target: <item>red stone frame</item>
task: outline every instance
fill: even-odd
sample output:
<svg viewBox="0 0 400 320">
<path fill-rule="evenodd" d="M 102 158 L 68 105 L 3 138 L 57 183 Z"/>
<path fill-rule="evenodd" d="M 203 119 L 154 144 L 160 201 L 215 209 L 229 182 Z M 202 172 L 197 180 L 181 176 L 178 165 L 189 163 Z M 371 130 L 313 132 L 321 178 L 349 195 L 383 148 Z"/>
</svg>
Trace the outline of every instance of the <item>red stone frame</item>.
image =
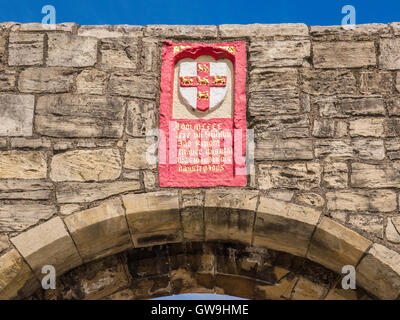
<svg viewBox="0 0 400 320">
<path fill-rule="evenodd" d="M 245 157 L 246 153 L 246 96 L 245 92 L 246 80 L 246 42 L 214 43 L 174 43 L 167 41 L 163 45 L 161 76 L 160 117 L 159 162 L 159 179 L 160 187 L 202 187 L 225 186 L 246 186 L 247 181 Z M 180 60 L 186 58 L 194 59 L 204 55 L 212 56 L 217 61 L 222 58 L 228 59 L 232 62 L 234 70 L 234 81 L 233 118 L 197 119 L 172 119 L 173 95 L 174 77 L 175 64 Z M 227 169 L 221 172 L 178 172 L 178 164 L 169 164 L 170 152 L 177 152 L 169 149 L 175 145 L 170 145 L 170 121 L 181 121 L 187 123 L 199 124 L 212 122 L 219 123 L 225 128 L 237 133 L 233 137 L 233 162 L 226 167 Z"/>
</svg>

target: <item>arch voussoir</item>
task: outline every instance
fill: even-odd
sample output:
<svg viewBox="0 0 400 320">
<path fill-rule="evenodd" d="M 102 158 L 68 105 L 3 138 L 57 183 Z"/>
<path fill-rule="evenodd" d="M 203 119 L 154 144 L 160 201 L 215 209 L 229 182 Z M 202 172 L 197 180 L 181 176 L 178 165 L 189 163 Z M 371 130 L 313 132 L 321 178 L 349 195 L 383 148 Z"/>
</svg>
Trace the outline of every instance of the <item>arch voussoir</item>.
<svg viewBox="0 0 400 320">
<path fill-rule="evenodd" d="M 194 236 L 197 241 L 235 243 L 242 246 L 276 250 L 311 260 L 339 274 L 344 264 L 357 266 L 357 283 L 371 294 L 382 299 L 397 299 L 400 293 L 400 254 L 365 238 L 357 233 L 323 215 L 321 210 L 267 197 L 255 190 L 207 190 L 196 193 L 197 197 L 193 200 L 184 199 L 191 194 L 172 190 L 138 194 L 128 194 L 106 200 L 96 207 L 76 212 L 64 218 L 55 217 L 10 239 L 15 248 L 0 255 L 0 299 L 9 299 L 29 295 L 29 289 L 39 285 L 43 265 L 54 265 L 58 276 L 84 263 L 119 253 L 128 249 L 187 242 L 186 236 L 193 230 L 197 232 Z M 213 290 L 238 295 L 235 286 L 228 285 L 231 276 L 222 269 L 216 271 L 212 288 L 209 278 L 214 272 L 196 270 L 197 278 L 190 278 L 189 274 L 179 271 L 180 263 L 177 259 L 172 279 L 175 283 L 187 282 L 186 289 Z M 251 274 L 252 266 L 247 266 L 250 273 L 238 274 L 233 282 L 243 284 L 248 290 L 239 293 L 250 298 L 275 298 L 278 287 L 268 285 L 268 281 Z M 196 221 L 203 221 L 204 232 L 199 228 L 190 228 L 191 215 L 187 215 L 184 223 L 182 212 L 194 210 Z M 293 287 L 295 282 L 282 278 L 280 292 Z M 155 279 L 153 295 L 161 294 L 165 276 L 159 284 Z M 342 296 L 337 289 L 329 291 L 328 297 Z M 309 284 L 303 279 L 302 285 L 306 288 Z"/>
<path fill-rule="evenodd" d="M 267 247 L 272 249 L 289 253 L 305 258 L 312 235 L 321 216 L 321 211 L 309 207 L 301 206 L 283 201 L 261 196 L 259 205 L 256 214 L 256 219 L 254 231 L 254 238 L 253 245 Z"/>
</svg>

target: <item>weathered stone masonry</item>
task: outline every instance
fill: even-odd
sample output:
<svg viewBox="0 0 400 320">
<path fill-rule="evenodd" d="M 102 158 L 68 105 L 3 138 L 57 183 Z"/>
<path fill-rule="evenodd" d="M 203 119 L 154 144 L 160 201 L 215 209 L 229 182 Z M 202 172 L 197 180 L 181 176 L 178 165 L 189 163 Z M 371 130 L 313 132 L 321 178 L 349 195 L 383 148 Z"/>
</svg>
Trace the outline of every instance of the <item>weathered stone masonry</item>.
<svg viewBox="0 0 400 320">
<path fill-rule="evenodd" d="M 222 292 L 254 298 L 314 299 L 365 298 L 395 299 L 400 297 L 400 23 L 360 25 L 349 31 L 338 27 L 308 27 L 302 24 L 193 26 L 81 26 L 71 23 L 59 24 L 55 30 L 46 30 L 39 24 L 1 23 L 0 28 L 0 299 L 30 297 L 39 286 L 41 267 L 46 264 L 55 264 L 59 275 L 72 269 L 59 283 L 71 281 L 77 286 L 86 273 L 99 269 L 123 282 L 94 292 L 77 288 L 70 293 L 67 285 L 56 294 L 60 298 L 123 298 L 144 298 L 185 291 Z M 146 132 L 158 126 L 161 47 L 164 40 L 196 42 L 246 41 L 248 53 L 247 110 L 248 128 L 255 129 L 255 173 L 249 176 L 247 188 L 181 189 L 159 189 L 156 165 L 148 165 L 144 152 L 153 142 L 146 141 Z M 359 291 L 350 295 L 338 288 L 340 270 L 345 263 L 356 266 Z M 314 281 L 306 276 L 315 267 L 324 268 L 325 275 Z M 297 269 L 279 261 L 279 254 L 304 266 Z M 203 261 L 185 269 L 178 257 Z M 171 266 L 162 270 L 163 263 L 155 261 L 157 249 Z M 50 298 L 48 293 L 35 293 L 36 298 Z M 132 267 L 137 259 L 144 263 Z M 151 272 L 149 265 L 160 266 Z"/>
</svg>

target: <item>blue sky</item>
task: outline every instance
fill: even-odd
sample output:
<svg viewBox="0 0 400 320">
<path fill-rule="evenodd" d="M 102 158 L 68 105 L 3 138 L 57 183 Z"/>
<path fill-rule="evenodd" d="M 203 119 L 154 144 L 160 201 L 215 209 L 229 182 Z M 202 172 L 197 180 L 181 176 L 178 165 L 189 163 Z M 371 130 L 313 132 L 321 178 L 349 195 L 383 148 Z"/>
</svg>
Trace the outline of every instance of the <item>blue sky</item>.
<svg viewBox="0 0 400 320">
<path fill-rule="evenodd" d="M 14 1 L 0 0 L 0 21 L 31 22 L 40 22 L 44 16 L 41 12 L 43 5 L 53 5 L 56 10 L 56 17 L 57 23 L 66 22 L 75 22 L 81 24 L 130 24 L 135 25 L 158 24 L 213 24 L 236 23 L 242 24 L 253 23 L 270 23 L 301 22 L 311 25 L 336 25 L 341 24 L 342 17 L 341 8 L 345 5 L 353 5 L 356 9 L 357 24 L 374 22 L 387 23 L 400 20 L 400 0 L 382 0 L 378 1 L 366 0 L 278 0 L 274 1 L 266 0 L 152 0 L 49 0 L 42 1 L 34 0 L 18 0 Z"/>
</svg>

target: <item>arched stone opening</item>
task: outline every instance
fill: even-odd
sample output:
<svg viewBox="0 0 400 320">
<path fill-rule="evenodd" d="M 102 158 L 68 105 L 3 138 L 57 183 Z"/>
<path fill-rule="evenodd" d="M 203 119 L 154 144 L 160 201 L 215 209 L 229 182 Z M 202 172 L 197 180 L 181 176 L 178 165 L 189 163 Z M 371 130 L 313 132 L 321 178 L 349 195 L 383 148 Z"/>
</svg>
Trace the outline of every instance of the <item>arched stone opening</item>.
<svg viewBox="0 0 400 320">
<path fill-rule="evenodd" d="M 356 290 L 342 290 L 341 285 L 341 276 L 310 260 L 285 253 L 263 248 L 227 242 L 188 242 L 133 249 L 79 266 L 59 277 L 55 290 L 37 290 L 31 299 L 127 299 L 150 299 L 158 297 L 188 293 L 224 294 L 249 299 L 355 299 L 371 299 L 369 295 L 360 288 Z"/>
<path fill-rule="evenodd" d="M 257 191 L 247 190 L 209 190 L 204 191 L 204 200 L 189 195 L 186 199 L 183 191 L 168 191 L 138 194 L 127 194 L 109 199 L 89 209 L 77 212 L 65 218 L 56 217 L 10 239 L 14 247 L 0 258 L 0 298 L 5 299 L 25 297 L 31 295 L 39 285 L 42 265 L 54 265 L 59 276 L 83 264 L 117 254 L 132 248 L 155 247 L 161 245 L 191 242 L 219 242 L 234 243 L 241 246 L 276 250 L 315 262 L 339 274 L 344 265 L 353 265 L 357 272 L 357 284 L 375 297 L 383 299 L 399 299 L 400 287 L 400 255 L 379 244 L 374 243 L 355 232 L 324 216 L 323 211 L 267 197 Z"/>
</svg>

